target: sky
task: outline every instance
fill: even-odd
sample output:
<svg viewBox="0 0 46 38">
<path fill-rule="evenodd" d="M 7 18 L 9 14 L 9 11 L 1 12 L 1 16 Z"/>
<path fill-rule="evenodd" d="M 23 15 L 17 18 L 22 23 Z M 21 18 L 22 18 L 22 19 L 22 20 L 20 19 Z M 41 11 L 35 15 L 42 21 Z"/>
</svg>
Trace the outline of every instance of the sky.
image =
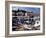
<svg viewBox="0 0 46 38">
<path fill-rule="evenodd" d="M 17 9 L 21 10 L 32 11 L 34 13 L 38 13 L 39 14 L 40 12 L 40 8 L 32 7 L 12 7 L 12 10 L 19 10 Z"/>
</svg>

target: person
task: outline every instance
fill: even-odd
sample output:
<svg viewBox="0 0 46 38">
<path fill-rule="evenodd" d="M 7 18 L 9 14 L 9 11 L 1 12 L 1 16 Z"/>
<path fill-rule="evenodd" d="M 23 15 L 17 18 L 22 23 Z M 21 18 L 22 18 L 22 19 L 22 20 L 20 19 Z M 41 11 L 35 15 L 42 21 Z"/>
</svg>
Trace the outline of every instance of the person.
<svg viewBox="0 0 46 38">
<path fill-rule="evenodd" d="M 24 13 L 20 11 L 20 12 L 17 13 L 18 17 L 18 24 L 23 24 L 24 22 L 24 15 L 23 17 Z"/>
<path fill-rule="evenodd" d="M 34 19 L 33 20 L 34 16 L 29 16 L 29 24 L 34 25 L 35 24 L 35 20 Z"/>
</svg>

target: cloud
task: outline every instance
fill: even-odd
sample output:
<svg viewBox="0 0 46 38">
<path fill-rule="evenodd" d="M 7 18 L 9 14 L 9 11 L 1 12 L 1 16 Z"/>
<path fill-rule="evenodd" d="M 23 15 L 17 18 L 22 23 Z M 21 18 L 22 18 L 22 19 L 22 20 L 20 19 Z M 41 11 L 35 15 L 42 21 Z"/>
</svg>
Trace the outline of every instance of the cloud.
<svg viewBox="0 0 46 38">
<path fill-rule="evenodd" d="M 32 11 L 34 13 L 40 13 L 40 8 L 28 7 L 13 7 L 12 10 L 19 10 L 17 9 L 21 10 Z"/>
</svg>

